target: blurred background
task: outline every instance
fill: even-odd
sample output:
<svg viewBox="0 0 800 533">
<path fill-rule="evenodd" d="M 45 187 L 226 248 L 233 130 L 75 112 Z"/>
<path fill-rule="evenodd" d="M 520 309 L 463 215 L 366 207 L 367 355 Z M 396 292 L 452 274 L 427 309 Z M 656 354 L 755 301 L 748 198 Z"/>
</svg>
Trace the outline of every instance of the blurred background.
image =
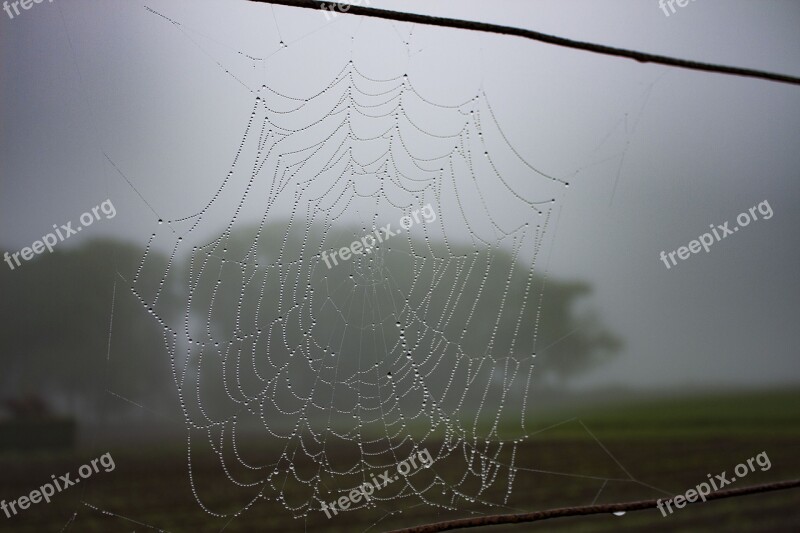
<svg viewBox="0 0 800 533">
<path fill-rule="evenodd" d="M 500 36 L 245 2 L 168 0 L 141 5 L 82 1 L 40 3 L 12 18 L 0 15 L 0 252 L 15 253 L 109 199 L 117 210 L 16 268 L 0 263 L 0 498 L 10 501 L 108 451 L 118 467 L 10 518 L 0 515 L 0 531 L 251 531 L 276 530 L 385 531 L 444 519 L 675 495 L 766 450 L 773 466 L 737 482 L 736 486 L 798 477 L 800 374 L 792 333 L 800 302 L 798 229 L 800 92 L 792 85 L 659 67 Z M 655 1 L 432 2 L 423 6 L 373 0 L 371 6 L 517 26 L 580 40 L 684 58 L 798 75 L 800 8 L 793 2 L 696 1 L 667 17 Z M 687 507 L 664 519 L 655 511 L 553 521 L 544 527 L 568 531 L 665 530 L 794 531 L 800 523 L 796 490 Z M 381 472 L 423 445 L 433 452 L 436 466 L 376 503 L 328 520 L 318 509 L 368 474 Z M 328 270 L 320 258 L 427 204 L 437 217 Z M 774 212 L 668 270 L 659 258 L 766 200 Z"/>
</svg>

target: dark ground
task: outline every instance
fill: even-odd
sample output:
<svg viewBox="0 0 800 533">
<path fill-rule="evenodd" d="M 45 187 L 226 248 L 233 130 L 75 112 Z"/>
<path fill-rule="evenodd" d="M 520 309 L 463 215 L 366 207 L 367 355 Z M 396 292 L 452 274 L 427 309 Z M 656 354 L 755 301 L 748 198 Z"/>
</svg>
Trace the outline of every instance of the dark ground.
<svg viewBox="0 0 800 533">
<path fill-rule="evenodd" d="M 658 489 L 678 495 L 706 480 L 706 474 L 730 473 L 737 464 L 766 451 L 772 464 L 768 471 L 757 470 L 727 488 L 800 477 L 800 392 L 783 392 L 670 400 L 636 401 L 634 406 L 610 405 L 591 410 L 584 407 L 565 408 L 550 420 L 539 420 L 535 427 L 547 427 L 551 422 L 577 418 L 535 435 L 519 447 L 516 458 L 518 470 L 508 508 L 493 509 L 462 501 L 457 512 L 438 510 L 411 500 L 392 500 L 375 509 L 361 509 L 328 519 L 319 511 L 296 521 L 275 501 L 262 501 L 236 519 L 216 518 L 203 511 L 194 500 L 188 480 L 186 454 L 179 439 L 170 438 L 160 445 L 120 445 L 60 454 L 14 452 L 0 455 L 0 496 L 8 501 L 20 497 L 48 481 L 51 474 L 74 473 L 80 465 L 110 450 L 117 468 L 111 473 L 102 472 L 55 496 L 50 504 L 40 503 L 10 519 L 0 513 L 0 531 L 41 532 L 140 532 L 160 529 L 173 532 L 216 531 L 236 532 L 259 531 L 379 532 L 435 521 L 470 516 L 469 509 L 483 513 L 542 510 L 550 508 L 665 497 Z M 606 515 L 551 520 L 543 523 L 473 529 L 497 533 L 531 531 L 739 531 L 800 532 L 800 489 L 690 505 L 665 518 L 656 510 L 631 512 L 621 517 Z M 193 467 L 204 504 L 216 510 L 235 509 L 243 497 L 232 482 L 220 475 L 210 454 Z M 488 492 L 488 499 L 502 502 L 507 480 L 500 477 Z M 448 464 L 434 464 L 441 473 L 447 473 Z M 385 516 L 402 505 L 403 512 Z M 540 472 L 522 471 L 523 466 Z"/>
</svg>

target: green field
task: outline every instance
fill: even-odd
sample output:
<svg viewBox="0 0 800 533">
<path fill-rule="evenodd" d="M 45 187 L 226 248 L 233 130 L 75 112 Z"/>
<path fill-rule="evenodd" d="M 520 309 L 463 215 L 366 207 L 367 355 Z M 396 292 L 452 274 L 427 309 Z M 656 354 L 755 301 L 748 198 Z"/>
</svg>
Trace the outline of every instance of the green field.
<svg viewBox="0 0 800 533">
<path fill-rule="evenodd" d="M 103 447 L 56 455 L 39 452 L 0 455 L 0 496 L 8 501 L 23 495 L 49 480 L 51 475 L 76 470 L 79 465 L 110 450 L 117 466 L 112 473 L 103 472 L 56 496 L 51 504 L 39 504 L 9 520 L 0 513 L 0 531 L 67 531 L 140 532 L 160 529 L 177 532 L 204 531 L 383 531 L 435 521 L 484 514 L 531 511 L 559 507 L 628 501 L 683 493 L 706 479 L 706 475 L 732 471 L 737 464 L 766 451 L 772 467 L 765 471 L 758 470 L 727 488 L 800 477 L 800 391 L 745 393 L 721 393 L 710 396 L 688 396 L 680 399 L 646 398 L 556 406 L 529 423 L 530 436 L 517 448 L 515 463 L 519 470 L 507 506 L 494 508 L 462 500 L 454 512 L 420 504 L 418 499 L 390 500 L 373 509 L 361 509 L 329 519 L 317 511 L 305 519 L 294 519 L 275 501 L 262 501 L 235 519 L 213 517 L 201 510 L 191 494 L 183 438 L 170 438 L 148 445 Z M 595 516 L 552 520 L 544 523 L 486 528 L 471 531 L 515 532 L 526 531 L 800 531 L 800 489 L 691 505 L 665 518 L 656 510 L 632 512 L 622 516 Z M 196 456 L 192 472 L 202 488 L 202 501 L 215 510 L 236 510 L 244 494 L 218 473 L 213 456 Z M 503 477 L 485 493 L 489 500 L 502 502 L 506 483 Z M 434 464 L 441 476 L 456 479 L 462 471 L 447 464 Z M 241 443 L 242 448 L 257 454 L 257 443 Z"/>
</svg>

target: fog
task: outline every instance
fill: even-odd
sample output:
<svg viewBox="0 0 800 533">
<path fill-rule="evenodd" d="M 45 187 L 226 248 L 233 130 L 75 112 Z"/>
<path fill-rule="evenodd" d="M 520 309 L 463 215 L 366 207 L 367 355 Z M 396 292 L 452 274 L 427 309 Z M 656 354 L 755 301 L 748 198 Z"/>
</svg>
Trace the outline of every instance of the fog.
<svg viewBox="0 0 800 533">
<path fill-rule="evenodd" d="M 160 220 L 176 220 L 199 212 L 215 194 L 231 164 L 253 106 L 253 89 L 265 83 L 277 92 L 304 99 L 322 90 L 351 60 L 365 76 L 384 80 L 407 74 L 416 91 L 434 103 L 452 106 L 485 94 L 510 146 L 548 175 L 569 182 L 569 188 L 530 185 L 532 194 L 558 197 L 537 264 L 554 279 L 587 281 L 594 290 L 588 303 L 626 343 L 619 356 L 568 381 L 573 390 L 611 386 L 670 389 L 692 386 L 769 386 L 799 382 L 800 374 L 791 332 L 800 304 L 798 229 L 800 91 L 793 85 L 644 64 L 503 36 L 341 15 L 329 20 L 320 12 L 244 2 L 181 1 L 134 3 L 55 1 L 0 21 L 2 136 L 0 140 L 0 241 L 9 253 L 20 250 L 61 224 L 110 198 L 118 213 L 58 245 L 66 251 L 105 236 L 123 240 L 144 251 Z M 576 39 L 708 62 L 800 75 L 800 7 L 795 2 L 700 1 L 666 17 L 655 2 L 527 1 L 441 1 L 425 5 L 424 13 L 519 26 Z M 768 202 L 775 216 L 757 221 L 670 268 L 658 256 L 673 251 L 762 202 Z M 512 205 L 505 210 L 501 188 L 484 190 L 486 202 L 510 218 L 527 216 Z M 231 217 L 233 199 L 225 212 L 207 219 L 201 233 L 211 239 Z M 341 225 L 362 223 L 363 209 L 343 214 Z M 408 3 L 373 0 L 374 8 L 409 9 Z M 470 242 L 470 230 L 451 227 L 455 242 Z M 291 202 L 275 205 L 275 217 L 291 214 Z M 154 243 L 163 254 L 172 252 L 169 243 Z"/>
</svg>

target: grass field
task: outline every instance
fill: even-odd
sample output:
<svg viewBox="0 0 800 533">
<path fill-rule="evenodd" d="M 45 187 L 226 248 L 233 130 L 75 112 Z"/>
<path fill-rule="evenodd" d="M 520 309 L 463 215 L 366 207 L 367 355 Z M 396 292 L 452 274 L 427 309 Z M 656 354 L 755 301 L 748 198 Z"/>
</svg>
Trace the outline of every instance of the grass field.
<svg viewBox="0 0 800 533">
<path fill-rule="evenodd" d="M 626 501 L 680 494 L 706 480 L 706 474 L 730 473 L 737 464 L 766 451 L 772 464 L 770 470 L 753 472 L 727 488 L 800 477 L 800 391 L 771 392 L 654 399 L 639 398 L 634 402 L 610 402 L 592 407 L 578 404 L 555 409 L 529 424 L 535 433 L 518 447 L 515 463 L 519 469 L 507 507 L 493 508 L 461 500 L 458 511 L 441 510 L 410 500 L 390 500 L 373 509 L 361 509 L 328 519 L 319 511 L 304 519 L 294 519 L 275 501 L 261 501 L 236 519 L 216 518 L 203 511 L 193 498 L 188 480 L 185 440 L 170 438 L 149 446 L 117 445 L 59 455 L 14 453 L 0 456 L 0 497 L 8 501 L 24 495 L 50 479 L 50 475 L 76 471 L 78 466 L 110 450 L 117 468 L 111 473 L 101 472 L 55 497 L 50 504 L 40 503 L 10 519 L 0 513 L 0 530 L 27 532 L 57 531 L 140 532 L 160 529 L 173 532 L 218 531 L 234 532 L 261 531 L 380 532 L 429 522 L 489 513 L 520 512 L 577 505 Z M 594 516 L 553 520 L 543 523 L 475 529 L 470 531 L 514 532 L 529 531 L 733 531 L 800 532 L 800 490 L 796 489 L 688 506 L 665 518 L 656 510 L 632 512 L 622 516 Z M 218 472 L 212 455 L 194 457 L 193 473 L 203 490 L 203 502 L 216 510 L 236 510 L 244 494 Z M 506 482 L 503 477 L 486 493 L 487 499 L 502 502 Z M 462 470 L 448 471 L 449 465 L 433 465 L 446 477 L 458 476 Z M 250 453 L 258 454 L 254 442 Z"/>
</svg>

